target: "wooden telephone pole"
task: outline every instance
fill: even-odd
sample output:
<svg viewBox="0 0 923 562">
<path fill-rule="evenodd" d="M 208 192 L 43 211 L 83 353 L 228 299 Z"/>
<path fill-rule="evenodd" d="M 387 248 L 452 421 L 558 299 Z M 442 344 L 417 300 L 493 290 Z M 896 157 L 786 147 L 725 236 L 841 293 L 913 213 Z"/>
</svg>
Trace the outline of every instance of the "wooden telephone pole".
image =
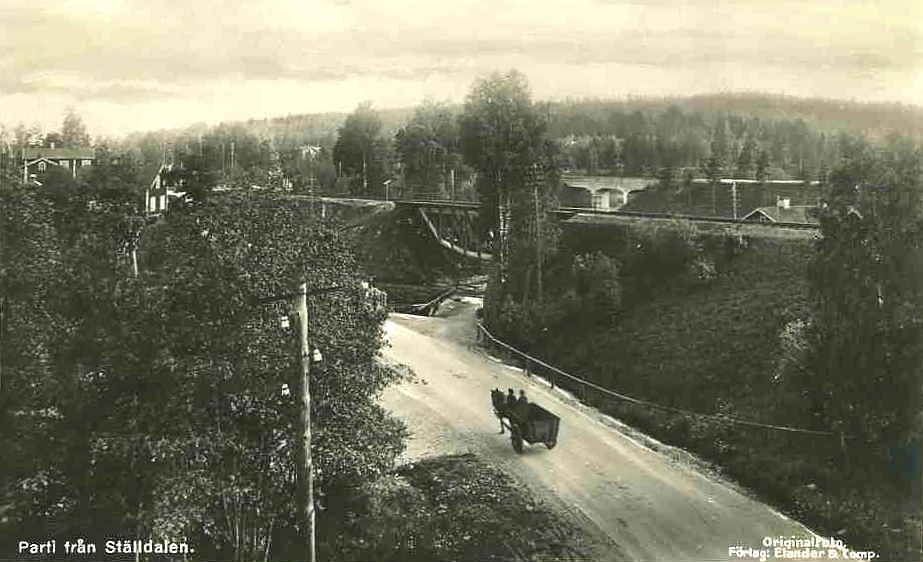
<svg viewBox="0 0 923 562">
<path fill-rule="evenodd" d="M 536 165 L 532 166 L 530 177 L 533 185 L 534 213 L 535 243 L 537 274 L 537 283 L 538 299 L 539 303 L 543 303 L 543 261 L 544 257 L 543 244 L 543 237 L 539 199 L 539 185 L 543 183 L 544 177 Z"/>
<path fill-rule="evenodd" d="M 310 372 L 311 356 L 308 337 L 307 284 L 302 283 L 296 294 L 292 313 L 298 332 L 298 346 L 300 357 L 300 370 L 297 387 L 300 414 L 297 427 L 296 442 L 296 480 L 298 520 L 302 539 L 308 550 L 308 562 L 315 562 L 315 514 L 313 498 L 313 470 L 311 454 L 311 423 Z"/>
</svg>

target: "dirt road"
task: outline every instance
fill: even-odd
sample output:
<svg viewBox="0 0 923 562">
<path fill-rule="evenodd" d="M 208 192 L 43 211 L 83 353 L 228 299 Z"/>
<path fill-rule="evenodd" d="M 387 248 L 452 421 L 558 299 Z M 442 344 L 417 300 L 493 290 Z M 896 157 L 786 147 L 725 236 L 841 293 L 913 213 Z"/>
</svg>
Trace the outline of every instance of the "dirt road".
<svg viewBox="0 0 923 562">
<path fill-rule="evenodd" d="M 655 451 L 613 427 L 613 422 L 558 392 L 491 358 L 474 346 L 474 305 L 451 302 L 439 317 L 427 318 L 393 315 L 386 326 L 391 345 L 384 353 L 387 360 L 407 365 L 418 377 L 386 391 L 382 403 L 407 423 L 412 433 L 405 462 L 435 454 L 472 452 L 511 475 L 554 508 L 580 523 L 596 539 L 601 560 L 671 561 L 732 560 L 728 549 L 735 546 L 772 551 L 771 547 L 762 546 L 763 537 L 812 537 L 808 530 L 749 497 L 731 485 L 683 460 L 683 455 L 665 453 L 667 446 Z M 548 451 L 543 445 L 528 446 L 521 456 L 513 451 L 508 435 L 499 435 L 499 425 L 491 410 L 489 392 L 493 387 L 525 389 L 530 398 L 561 417 L 561 429 L 556 449 Z"/>
</svg>

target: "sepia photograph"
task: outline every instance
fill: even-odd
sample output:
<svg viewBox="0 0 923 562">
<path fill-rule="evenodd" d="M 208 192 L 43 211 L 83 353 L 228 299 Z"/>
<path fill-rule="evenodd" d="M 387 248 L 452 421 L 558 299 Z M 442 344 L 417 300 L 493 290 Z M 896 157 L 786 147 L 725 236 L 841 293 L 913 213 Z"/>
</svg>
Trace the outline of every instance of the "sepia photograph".
<svg viewBox="0 0 923 562">
<path fill-rule="evenodd" d="M 751 562 L 816 560 L 918 562 L 923 558 L 923 6 L 919 0 L 440 0 L 0 0 L 0 562 Z"/>
</svg>

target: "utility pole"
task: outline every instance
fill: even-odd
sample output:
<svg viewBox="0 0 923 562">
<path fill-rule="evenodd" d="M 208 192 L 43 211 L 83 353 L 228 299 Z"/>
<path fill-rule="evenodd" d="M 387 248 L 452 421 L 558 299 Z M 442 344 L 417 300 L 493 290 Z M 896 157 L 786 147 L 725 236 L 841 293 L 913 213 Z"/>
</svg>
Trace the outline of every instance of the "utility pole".
<svg viewBox="0 0 923 562">
<path fill-rule="evenodd" d="M 308 549 L 308 562 L 315 562 L 315 515 L 313 499 L 313 470 L 311 454 L 311 407 L 309 379 L 311 357 L 308 338 L 307 284 L 302 282 L 295 296 L 294 308 L 292 312 L 298 331 L 298 342 L 300 369 L 298 386 L 299 406 L 300 413 L 297 427 L 296 444 L 296 484 L 298 521 L 302 540 Z"/>
<path fill-rule="evenodd" d="M 367 170 L 367 158 L 365 150 L 363 153 L 363 193 L 367 195 L 368 193 Z"/>
<path fill-rule="evenodd" d="M 536 239 L 535 243 L 536 247 L 537 279 L 538 299 L 539 303 L 543 303 L 543 236 L 539 203 L 539 179 L 543 179 L 534 172 L 538 171 L 533 167 L 532 179 L 533 183 L 534 209 L 534 220 L 536 232 Z"/>
<path fill-rule="evenodd" d="M 230 173 L 231 181 L 233 181 L 235 168 L 235 141 L 231 141 L 230 160 Z"/>
<path fill-rule="evenodd" d="M 732 200 L 733 216 L 734 220 L 738 220 L 738 205 L 737 182 L 732 182 Z"/>
</svg>

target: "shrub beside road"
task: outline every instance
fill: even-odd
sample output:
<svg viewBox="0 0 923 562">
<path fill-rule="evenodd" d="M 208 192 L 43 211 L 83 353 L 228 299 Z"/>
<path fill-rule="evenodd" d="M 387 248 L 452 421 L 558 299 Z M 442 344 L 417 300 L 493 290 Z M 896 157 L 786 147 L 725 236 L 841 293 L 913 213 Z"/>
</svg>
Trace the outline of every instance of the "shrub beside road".
<svg viewBox="0 0 923 562">
<path fill-rule="evenodd" d="M 583 560 L 592 558 L 590 551 L 583 546 L 579 529 L 530 497 L 528 493 L 508 476 L 485 464 L 472 453 L 435 457 L 402 466 L 368 486 L 354 492 L 348 509 L 338 514 L 326 514 L 322 523 L 332 535 L 327 546 L 342 559 L 422 561 L 455 560 Z"/>
</svg>

